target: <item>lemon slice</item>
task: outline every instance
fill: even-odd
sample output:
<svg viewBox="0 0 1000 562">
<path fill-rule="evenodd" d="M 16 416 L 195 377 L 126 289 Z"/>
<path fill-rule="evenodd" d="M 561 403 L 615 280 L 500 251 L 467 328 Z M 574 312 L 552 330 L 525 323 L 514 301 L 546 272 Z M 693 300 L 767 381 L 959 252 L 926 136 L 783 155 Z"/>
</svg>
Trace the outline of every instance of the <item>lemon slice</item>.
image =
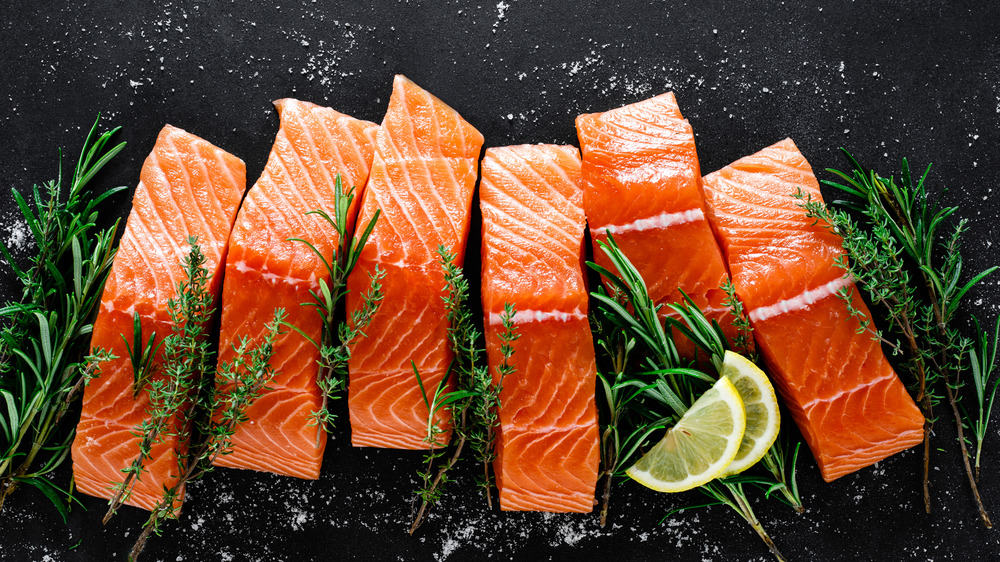
<svg viewBox="0 0 1000 562">
<path fill-rule="evenodd" d="M 704 393 L 666 434 L 660 442 L 655 445 L 625 472 L 632 478 L 644 486 L 663 492 L 681 492 L 700 486 L 719 476 L 736 456 L 741 444 L 746 422 L 743 404 L 736 388 L 728 378 L 722 376 L 709 390 Z"/>
<path fill-rule="evenodd" d="M 774 389 L 766 375 L 752 362 L 741 355 L 726 350 L 720 374 L 733 383 L 743 402 L 746 415 L 746 427 L 740 447 L 735 458 L 719 477 L 727 476 L 741 472 L 758 462 L 766 453 L 776 440 L 780 429 L 780 414 Z"/>
</svg>

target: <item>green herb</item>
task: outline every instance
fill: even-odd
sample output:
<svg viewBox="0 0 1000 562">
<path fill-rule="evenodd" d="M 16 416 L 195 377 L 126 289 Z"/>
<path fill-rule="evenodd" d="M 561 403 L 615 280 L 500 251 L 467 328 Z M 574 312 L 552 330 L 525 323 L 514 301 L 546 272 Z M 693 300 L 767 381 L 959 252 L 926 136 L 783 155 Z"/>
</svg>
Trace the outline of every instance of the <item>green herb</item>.
<svg viewBox="0 0 1000 562">
<path fill-rule="evenodd" d="M 737 334 L 731 341 L 732 349 L 744 355 L 756 363 L 760 360 L 754 348 L 753 341 L 753 330 L 743 304 L 736 295 L 736 287 L 728 277 L 721 287 L 726 294 L 723 304 L 728 308 L 733 319 L 733 326 L 737 329 Z"/>
<path fill-rule="evenodd" d="M 348 365 L 353 344 L 360 338 L 376 313 L 384 297 L 381 284 L 386 272 L 378 266 L 369 275 L 369 290 L 361 296 L 361 305 L 351 313 L 350 322 L 340 323 L 335 311 L 347 293 L 347 279 L 354 269 L 380 215 L 380 210 L 376 209 L 371 219 L 361 233 L 353 239 L 347 229 L 348 215 L 354 196 L 354 187 L 344 194 L 341 176 L 338 172 L 335 179 L 335 216 L 331 216 L 323 210 L 319 209 L 307 212 L 318 216 L 333 226 L 338 235 L 338 244 L 329 259 L 313 243 L 301 238 L 289 239 L 305 244 L 321 261 L 329 276 L 329 280 L 319 279 L 319 291 L 310 291 L 314 301 L 303 305 L 315 307 L 322 319 L 323 328 L 319 342 L 294 325 L 285 322 L 284 326 L 295 331 L 317 348 L 320 353 L 317 383 L 323 394 L 321 410 L 311 413 L 317 428 L 317 445 L 323 432 L 332 427 L 336 416 L 328 408 L 329 400 L 339 399 L 348 386 Z"/>
<path fill-rule="evenodd" d="M 609 357 L 614 380 L 601 373 L 605 412 L 602 417 L 602 474 L 609 479 L 636 461 L 650 441 L 653 433 L 676 422 L 688 408 L 717 378 L 683 363 L 673 342 L 674 331 L 689 339 L 708 355 L 717 371 L 722 364 L 724 352 L 730 345 L 717 322 L 708 320 L 691 300 L 667 305 L 673 314 L 660 321 L 660 307 L 649 296 L 644 280 L 608 232 L 608 241 L 598 243 L 619 274 L 591 262 L 587 264 L 610 283 L 616 295 L 610 296 L 601 289 L 591 294 L 598 303 L 596 324 L 599 329 L 599 345 Z M 764 466 L 769 471 L 760 475 L 739 474 L 706 484 L 699 489 L 713 501 L 688 508 L 720 504 L 731 506 L 752 526 L 778 560 L 784 559 L 754 513 L 746 494 L 746 486 L 762 490 L 767 498 L 780 491 L 780 498 L 798 511 L 802 509 L 795 478 L 796 449 L 789 468 L 783 440 L 779 440 L 765 456 Z M 602 507 L 602 525 L 607 513 Z M 685 507 L 668 512 L 668 517 Z M 610 484 L 606 481 L 605 498 Z M 638 352 L 642 358 L 631 358 Z M 742 315 L 741 309 L 733 312 Z"/>
<path fill-rule="evenodd" d="M 275 309 L 272 321 L 267 324 L 262 339 L 252 348 L 253 341 L 244 337 L 232 348 L 235 353 L 234 359 L 220 366 L 215 386 L 208 372 L 203 378 L 195 411 L 195 431 L 190 432 L 192 439 L 188 453 L 178 455 L 178 469 L 181 476 L 174 485 L 165 491 L 164 495 L 154 507 L 129 555 L 129 560 L 136 561 L 151 534 L 161 535 L 164 521 L 176 518 L 178 514 L 174 505 L 186 485 L 201 478 L 214 469 L 214 461 L 221 455 L 228 454 L 232 448 L 232 438 L 240 424 L 248 420 L 246 412 L 263 393 L 276 374 L 270 363 L 274 344 L 279 335 L 286 315 L 284 309 Z M 213 415 L 222 412 L 218 419 Z"/>
<path fill-rule="evenodd" d="M 509 303 L 505 304 L 505 310 L 501 317 L 505 329 L 500 333 L 502 362 L 497 368 L 496 384 L 483 361 L 482 333 L 473 325 L 471 312 L 466 306 L 469 288 L 461 268 L 455 264 L 456 255 L 442 245 L 438 249 L 446 283 L 444 301 L 449 326 L 448 333 L 449 346 L 455 356 L 430 398 L 415 364 L 413 368 L 428 413 L 425 440 L 430 446 L 424 460 L 424 469 L 419 473 L 421 486 L 416 495 L 422 501 L 409 530 L 411 536 L 422 523 L 428 511 L 440 500 L 443 487 L 449 480 L 448 471 L 459 461 L 467 441 L 484 469 L 484 483 L 488 504 L 491 505 L 489 464 L 495 457 L 495 431 L 500 394 L 504 378 L 516 370 L 510 360 L 514 352 L 512 345 L 518 337 L 513 321 L 515 310 Z M 445 454 L 445 449 L 439 448 L 440 436 L 446 431 L 439 426 L 444 411 L 450 413 L 455 438 L 451 454 L 443 464 L 435 470 L 435 462 Z M 447 389 L 453 376 L 455 380 L 455 389 Z"/>
<path fill-rule="evenodd" d="M 975 474 L 977 482 L 980 475 L 980 463 L 982 450 L 998 388 L 1000 384 L 1000 376 L 994 376 L 997 366 L 996 359 L 1000 334 L 1000 319 L 999 317 L 991 339 L 980 328 L 977 320 L 975 320 L 976 332 L 980 335 L 970 350 L 970 363 L 973 385 L 976 395 L 978 410 L 978 415 L 965 414 L 967 422 L 971 426 L 976 439 L 975 468 Z"/>
<path fill-rule="evenodd" d="M 603 350 L 608 360 L 610 375 L 600 368 L 597 372 L 600 392 L 598 398 L 603 400 L 599 409 L 601 433 L 601 470 L 598 478 L 604 480 L 600 514 L 600 526 L 606 526 L 613 480 L 625 476 L 625 470 L 635 462 L 639 448 L 647 443 L 652 433 L 666 428 L 668 423 L 676 421 L 672 416 L 661 421 L 652 421 L 648 416 L 634 415 L 633 410 L 645 391 L 654 389 L 655 383 L 647 383 L 633 378 L 629 368 L 630 356 L 636 344 L 636 339 L 629 336 L 626 331 L 610 323 L 602 321 L 603 314 L 591 315 L 592 328 L 597 336 L 597 346 Z"/>
<path fill-rule="evenodd" d="M 963 324 L 958 314 L 962 300 L 971 288 L 997 268 L 991 267 L 962 284 L 961 237 L 966 227 L 966 220 L 953 221 L 958 207 L 942 206 L 928 195 L 925 183 L 931 167 L 915 183 L 904 158 L 899 183 L 862 167 L 847 151 L 843 151 L 852 166 L 850 174 L 828 169 L 843 182 L 823 181 L 853 198 L 834 203 L 856 213 L 832 209 L 800 192 L 796 194 L 809 215 L 841 235 L 846 256 L 837 262 L 864 289 L 874 304 L 885 311 L 889 324 L 883 333 L 871 329 L 867 322 L 861 326 L 903 356 L 902 369 L 912 377 L 910 387 L 925 416 L 924 433 L 923 486 L 925 509 L 930 512 L 929 475 L 930 439 L 935 418 L 933 409 L 942 400 L 946 400 L 955 421 L 960 455 L 981 520 L 988 529 L 992 524 L 980 498 L 964 427 L 973 428 L 978 459 L 995 395 L 994 366 L 995 347 L 974 321 L 977 336 L 971 340 L 962 334 Z M 964 382 L 971 373 L 979 411 L 962 414 L 961 397 L 968 392 Z M 853 316 L 860 314 L 850 303 L 850 294 L 841 294 Z"/>
<path fill-rule="evenodd" d="M 21 301 L 0 307 L 0 368 L 0 509 L 9 495 L 24 483 L 39 489 L 66 518 L 70 495 L 50 482 L 48 476 L 67 459 L 74 431 L 60 423 L 83 389 L 84 381 L 98 373 L 97 364 L 85 358 L 95 315 L 115 251 L 113 247 L 117 223 L 103 230 L 97 227 L 97 206 L 110 196 L 126 188 L 118 187 L 99 192 L 91 190 L 90 181 L 126 144 L 108 145 L 118 128 L 97 135 L 97 121 L 88 134 L 68 187 L 64 185 L 61 164 L 58 179 L 33 188 L 28 198 L 13 190 L 14 198 L 32 234 L 36 250 L 28 268 L 21 270 L 7 248 L 0 243 L 0 252 L 23 286 Z M 106 353 L 97 352 L 96 358 L 108 357 Z"/>
<path fill-rule="evenodd" d="M 779 440 L 765 453 L 760 462 L 771 474 L 760 477 L 754 476 L 736 475 L 723 479 L 718 482 L 728 488 L 734 503 L 723 502 L 737 509 L 758 532 L 767 544 L 769 539 L 759 525 L 743 494 L 742 484 L 753 484 L 763 489 L 768 498 L 775 492 L 782 494 L 778 499 L 801 514 L 804 510 L 795 477 L 795 467 L 801 442 L 797 443 L 789 464 L 788 446 L 780 433 Z M 717 322 L 713 320 L 710 324 L 692 300 L 684 295 L 688 302 L 669 305 L 678 318 L 670 317 L 666 321 L 701 349 L 707 352 L 716 368 L 720 369 L 726 349 L 733 349 L 735 343 L 727 340 Z M 743 346 L 752 341 L 752 328 L 747 317 L 743 312 L 742 303 L 736 299 L 736 306 L 730 309 L 735 324 L 744 334 Z M 735 288 L 730 281 L 721 287 L 728 292 L 732 291 L 731 299 L 735 299 Z M 715 498 L 713 491 L 703 487 L 703 492 Z"/>
<path fill-rule="evenodd" d="M 239 425 L 247 420 L 246 411 L 263 392 L 275 374 L 269 362 L 285 316 L 284 311 L 277 308 L 260 341 L 255 348 L 247 337 L 234 346 L 234 360 L 221 364 L 215 377 L 212 369 L 213 359 L 208 330 L 214 313 L 213 296 L 207 289 L 210 279 L 205 257 L 195 237 L 190 237 L 190 252 L 183 261 L 185 279 L 178 284 L 176 296 L 167 302 L 172 331 L 162 341 L 162 357 L 155 372 L 150 372 L 143 387 L 148 393 L 148 416 L 135 429 L 141 437 L 138 456 L 122 472 L 126 477 L 114 487 L 115 492 L 104 520 L 105 524 L 129 497 L 136 483 L 147 470 L 144 465 L 151 460 L 152 447 L 169 436 L 176 438 L 178 444 L 174 449 L 179 477 L 175 483 L 164 487 L 163 495 L 156 503 L 129 555 L 129 560 L 136 560 L 150 535 L 161 533 L 164 521 L 178 516 L 178 504 L 185 485 L 202 477 L 213 468 L 212 461 L 232 448 L 232 437 Z M 144 357 L 136 365 L 152 365 L 152 358 Z M 182 444 L 188 445 L 182 453 Z"/>
<path fill-rule="evenodd" d="M 133 312 L 133 341 L 131 345 L 124 335 L 120 335 L 125 344 L 132 368 L 134 376 L 132 389 L 134 398 L 138 396 L 140 392 L 148 383 L 153 373 L 154 360 L 163 342 L 156 344 L 156 334 L 150 334 L 144 345 L 141 318 L 138 312 Z"/>
<path fill-rule="evenodd" d="M 515 351 L 513 345 L 520 337 L 514 322 L 516 311 L 512 303 L 505 303 L 500 318 L 503 329 L 497 335 L 500 342 L 501 363 L 495 367 L 495 376 L 490 374 L 487 369 L 478 369 L 473 374 L 472 387 L 475 397 L 471 405 L 473 423 L 467 428 L 468 439 L 477 461 L 483 466 L 483 476 L 480 483 L 487 501 L 488 508 L 492 508 L 491 491 L 493 484 L 490 468 L 496 457 L 496 430 L 499 425 L 500 396 L 505 379 L 516 372 L 516 367 L 512 360 Z"/>
<path fill-rule="evenodd" d="M 114 487 L 114 493 L 103 520 L 106 524 L 121 505 L 128 501 L 135 484 L 147 470 L 145 464 L 151 460 L 152 446 L 163 441 L 168 435 L 176 436 L 179 442 L 187 442 L 190 434 L 194 403 L 199 389 L 208 377 L 212 353 L 208 339 L 207 329 L 214 313 L 213 295 L 206 289 L 210 275 L 205 265 L 206 259 L 194 236 L 188 239 L 190 250 L 183 261 L 185 279 L 178 284 L 176 297 L 168 299 L 168 311 L 171 322 L 171 333 L 163 339 L 162 373 L 148 379 L 148 415 L 136 428 L 136 434 L 141 435 L 138 456 L 122 471 L 126 477 Z"/>
</svg>

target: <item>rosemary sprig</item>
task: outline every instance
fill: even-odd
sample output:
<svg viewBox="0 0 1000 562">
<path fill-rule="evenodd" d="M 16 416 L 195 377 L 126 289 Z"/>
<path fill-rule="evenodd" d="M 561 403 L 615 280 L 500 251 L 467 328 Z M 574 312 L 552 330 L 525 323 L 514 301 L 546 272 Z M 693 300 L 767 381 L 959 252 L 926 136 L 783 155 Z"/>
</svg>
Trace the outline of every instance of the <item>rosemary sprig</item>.
<svg viewBox="0 0 1000 562">
<path fill-rule="evenodd" d="M 489 464 L 494 459 L 495 433 L 500 394 L 504 378 L 516 371 L 510 360 L 514 353 L 512 345 L 518 338 L 513 320 L 515 313 L 513 306 L 507 302 L 501 318 L 504 329 L 500 334 L 502 362 L 497 368 L 496 383 L 482 359 L 483 352 L 482 334 L 472 322 L 472 314 L 467 305 L 469 286 L 461 268 L 455 264 L 456 255 L 442 245 L 437 249 L 444 272 L 446 293 L 443 298 L 449 323 L 448 334 L 449 346 L 455 356 L 430 398 L 415 364 L 413 369 L 428 413 L 425 442 L 429 443 L 429 449 L 424 458 L 424 468 L 419 472 L 421 487 L 415 495 L 422 501 L 409 530 L 411 536 L 422 523 L 428 511 L 440 500 L 443 487 L 449 480 L 448 473 L 458 461 L 467 443 L 483 466 L 484 486 L 488 504 L 491 505 Z M 439 448 L 440 436 L 444 431 L 440 426 L 443 411 L 449 411 L 453 424 L 454 441 L 451 454 L 444 463 L 435 470 L 435 462 L 446 454 L 444 448 Z M 455 378 L 455 389 L 449 390 L 449 379 Z"/>
<path fill-rule="evenodd" d="M 314 301 L 302 305 L 315 307 L 322 320 L 322 334 L 319 342 L 299 328 L 286 322 L 284 327 L 294 330 L 318 349 L 320 353 L 317 383 L 324 395 L 320 410 L 311 413 L 317 428 L 317 444 L 323 432 L 332 427 L 336 417 L 328 407 L 329 401 L 340 398 L 347 387 L 349 362 L 352 346 L 358 338 L 365 337 L 364 331 L 376 313 L 384 297 L 381 284 L 386 272 L 378 266 L 369 275 L 369 290 L 362 295 L 362 304 L 351 313 L 350 322 L 341 323 L 336 315 L 337 307 L 347 294 L 347 279 L 354 269 L 380 215 L 380 210 L 376 209 L 371 219 L 358 236 L 353 238 L 348 229 L 348 215 L 354 196 L 354 186 L 344 194 L 341 176 L 338 172 L 335 178 L 335 217 L 321 209 L 306 212 L 318 216 L 332 226 L 338 234 L 338 244 L 329 258 L 310 241 L 300 238 L 289 239 L 306 245 L 321 261 L 329 276 L 329 281 L 320 278 L 318 291 L 309 290 Z"/>
<path fill-rule="evenodd" d="M 977 482 L 980 475 L 980 463 L 982 451 L 982 446 L 986 436 L 992 411 L 1000 382 L 1000 376 L 995 376 L 997 365 L 996 361 L 998 346 L 1000 339 L 1000 319 L 999 317 L 991 339 L 979 326 L 978 321 L 973 318 L 979 336 L 970 350 L 970 363 L 973 387 L 975 391 L 978 409 L 978 416 L 965 412 L 966 418 L 973 431 L 976 441 L 975 466 L 975 474 Z"/>
<path fill-rule="evenodd" d="M 7 247 L 0 243 L 0 253 L 23 286 L 21 301 L 0 306 L 0 439 L 0 510 L 8 496 L 24 483 L 39 489 L 66 518 L 69 496 L 47 478 L 67 458 L 74 430 L 59 424 L 82 390 L 84 380 L 97 374 L 96 363 L 85 359 L 94 317 L 115 252 L 113 246 L 117 223 L 106 229 L 97 228 L 97 207 L 103 200 L 126 188 L 122 186 L 102 191 L 92 191 L 90 181 L 126 144 L 108 145 L 118 128 L 97 134 L 98 119 L 89 132 L 68 186 L 63 183 L 61 160 L 57 179 L 33 188 L 27 199 L 14 189 L 12 194 L 31 232 L 36 250 L 27 269 L 20 269 Z"/>
<path fill-rule="evenodd" d="M 683 364 L 673 343 L 673 330 L 677 331 L 708 354 L 717 371 L 721 367 L 724 352 L 730 346 L 717 321 L 709 321 L 685 294 L 686 302 L 668 304 L 673 314 L 661 322 L 660 309 L 650 298 L 642 277 L 618 246 L 612 234 L 608 232 L 608 240 L 598 244 L 621 276 L 591 262 L 587 263 L 611 284 L 617 293 L 614 298 L 601 290 L 591 293 L 598 302 L 598 327 L 605 322 L 612 324 L 621 333 L 599 337 L 599 343 L 611 359 L 612 371 L 616 373 L 614 386 L 603 374 L 601 379 L 608 410 L 602 418 L 607 422 L 602 432 L 603 474 L 609 478 L 634 462 L 657 429 L 673 424 L 717 377 Z M 779 440 L 768 454 L 764 464 L 769 473 L 758 476 L 740 474 L 709 483 L 699 489 L 713 500 L 695 507 L 719 504 L 729 505 L 746 520 L 779 560 L 784 559 L 752 510 L 744 485 L 762 489 L 767 497 L 780 490 L 782 500 L 800 511 L 802 507 L 795 479 L 794 461 L 797 457 L 797 447 L 790 468 L 786 461 L 789 457 L 783 448 L 784 442 Z M 631 352 L 630 339 L 640 343 L 644 358 L 639 361 L 640 369 L 629 371 L 627 357 Z M 629 423 L 630 432 L 623 432 L 619 424 L 631 415 L 643 421 Z M 669 511 L 668 516 L 685 507 Z M 602 507 L 602 520 L 607 514 Z"/>
<path fill-rule="evenodd" d="M 842 181 L 823 181 L 854 199 L 833 203 L 856 212 L 858 219 L 842 209 L 831 209 L 800 192 L 796 194 L 809 215 L 842 235 L 846 255 L 837 264 L 855 278 L 876 305 L 885 310 L 889 324 L 885 330 L 895 342 L 862 325 L 904 357 L 902 368 L 914 379 L 910 386 L 925 416 L 923 483 L 925 510 L 930 512 L 929 475 L 930 438 L 935 418 L 932 410 L 944 396 L 955 421 L 960 455 L 980 518 L 987 528 L 993 527 L 978 491 L 977 480 L 971 464 L 965 426 L 971 427 L 980 451 L 995 393 L 986 394 L 995 367 L 987 337 L 975 322 L 977 336 L 971 340 L 962 334 L 957 315 L 964 295 L 997 267 L 986 268 L 962 285 L 961 237 L 966 227 L 966 220 L 952 221 L 958 207 L 942 206 L 928 195 L 925 183 L 931 167 L 914 183 L 907 161 L 903 160 L 899 183 L 865 168 L 844 149 L 852 168 L 850 174 L 828 169 Z M 966 376 L 971 372 L 979 412 L 962 414 L 961 400 Z M 951 233 L 942 232 L 951 223 Z M 850 295 L 841 295 L 848 303 Z"/>
<path fill-rule="evenodd" d="M 796 443 L 789 462 L 789 451 L 786 434 L 780 433 L 778 442 L 771 446 L 760 462 L 771 474 L 772 480 L 754 482 L 765 487 L 765 495 L 769 497 L 774 492 L 779 492 L 782 500 L 800 514 L 805 511 L 798 488 L 795 473 L 801 441 Z M 729 309 L 730 314 L 733 318 L 733 325 L 737 330 L 737 335 L 728 343 L 723 337 L 720 343 L 744 355 L 756 363 L 761 364 L 760 358 L 754 346 L 753 329 L 743 304 L 736 295 L 736 287 L 728 278 L 720 287 L 727 295 L 723 302 Z M 708 347 L 718 350 L 718 343 Z"/>
<path fill-rule="evenodd" d="M 631 377 L 629 361 L 637 339 L 628 335 L 624 330 L 601 320 L 604 315 L 594 314 L 590 318 L 593 330 L 597 336 L 597 347 L 602 349 L 607 359 L 608 367 L 597 371 L 600 392 L 598 398 L 603 400 L 599 409 L 601 432 L 601 469 L 598 480 L 603 479 L 604 485 L 601 498 L 600 523 L 602 527 L 606 526 L 613 480 L 624 476 L 625 470 L 635 462 L 639 448 L 648 442 L 650 434 L 666 427 L 672 418 L 664 419 L 660 424 L 646 416 L 634 415 L 632 410 L 634 403 L 639 401 L 645 391 L 653 389 L 655 383 L 644 383 Z"/>
</svg>

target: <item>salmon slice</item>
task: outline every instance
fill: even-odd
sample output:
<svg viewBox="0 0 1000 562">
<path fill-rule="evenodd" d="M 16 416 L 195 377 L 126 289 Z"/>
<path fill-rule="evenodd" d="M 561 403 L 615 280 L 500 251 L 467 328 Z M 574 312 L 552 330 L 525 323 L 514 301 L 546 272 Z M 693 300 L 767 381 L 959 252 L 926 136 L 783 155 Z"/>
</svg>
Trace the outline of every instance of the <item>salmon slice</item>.
<svg viewBox="0 0 1000 562">
<path fill-rule="evenodd" d="M 416 366 L 429 393 L 438 386 L 452 357 L 447 342 L 448 323 L 443 301 L 445 281 L 437 250 L 441 244 L 457 255 L 456 264 L 462 265 L 470 223 L 470 212 L 483 136 L 451 108 L 403 76 L 396 76 L 387 112 L 377 134 L 375 153 L 360 215 L 360 224 L 367 224 L 378 208 L 382 213 L 348 282 L 347 313 L 358 309 L 377 266 L 385 273 L 382 305 L 365 331 L 367 337 L 359 339 L 352 349 L 348 400 L 353 445 L 413 449 L 426 449 L 427 413 L 412 366 Z M 450 421 L 444 414 L 438 418 L 442 444 L 450 438 Z"/>
<path fill-rule="evenodd" d="M 595 396 L 596 372 L 594 347 L 587 315 L 588 294 L 581 267 L 585 224 L 580 154 L 574 146 L 524 145 L 486 149 L 479 197 L 483 216 L 482 293 L 488 356 L 495 383 L 499 382 L 496 369 L 504 358 L 500 351 L 504 305 L 510 302 L 517 310 L 514 319 L 520 337 L 513 343 L 515 372 L 502 382 L 495 470 L 501 509 L 564 512 L 589 512 L 593 508 L 599 458 L 599 442 Z"/>
<path fill-rule="evenodd" d="M 800 189 L 819 202 L 823 199 L 811 167 L 789 138 L 703 178 L 710 218 L 727 257 L 739 298 L 745 303 L 754 329 L 755 339 L 783 397 L 817 461 L 824 479 L 829 482 L 922 442 L 924 418 L 887 361 L 878 343 L 867 334 L 857 334 L 858 322 L 851 317 L 836 292 L 844 287 L 854 293 L 853 304 L 868 319 L 869 311 L 834 260 L 843 255 L 840 237 L 807 217 L 792 194 Z"/>
<path fill-rule="evenodd" d="M 114 485 L 125 478 L 121 472 L 138 456 L 140 439 L 133 432 L 148 415 L 149 399 L 145 389 L 133 400 L 133 370 L 122 336 L 132 342 L 134 311 L 140 315 L 144 338 L 153 333 L 159 341 L 172 330 L 166 301 L 175 297 L 178 284 L 185 279 L 181 261 L 189 254 L 188 236 L 195 236 L 206 257 L 205 266 L 211 275 L 208 288 L 217 300 L 229 236 L 245 187 L 245 165 L 241 160 L 206 141 L 168 124 L 163 128 L 143 166 L 126 226 L 102 298 L 102 303 L 94 325 L 91 350 L 107 349 L 118 358 L 101 364 L 101 374 L 85 387 L 81 417 L 72 449 L 74 476 L 77 488 L 88 495 L 111 499 Z M 152 448 L 152 456 L 126 504 L 151 510 L 162 497 L 164 487 L 172 487 L 178 480 L 175 447 L 183 453 L 188 445 L 169 433 Z"/>
<path fill-rule="evenodd" d="M 330 277 L 318 256 L 292 237 L 309 240 L 324 256 L 331 257 L 339 242 L 338 232 L 326 220 L 306 212 L 319 209 L 335 217 L 335 179 L 340 173 L 343 193 L 356 186 L 355 198 L 348 212 L 348 230 L 352 229 L 373 158 L 375 125 L 311 103 L 290 99 L 275 101 L 281 124 L 262 176 L 249 191 L 236 220 L 230 241 L 222 299 L 223 307 L 220 331 L 220 362 L 233 360 L 235 346 L 243 336 L 259 342 L 276 307 L 284 308 L 288 315 L 286 320 L 315 341 L 321 341 L 322 323 L 315 309 L 301 304 L 314 301 L 309 291 L 319 291 L 319 281 Z M 321 409 L 322 394 L 317 382 L 319 350 L 302 335 L 289 329 L 275 341 L 271 363 L 277 375 L 257 401 L 246 410 L 248 421 L 238 426 L 233 438 L 233 447 L 214 461 L 219 466 L 253 469 L 309 479 L 318 479 L 326 440 L 326 432 L 314 423 L 313 414 Z"/>
<path fill-rule="evenodd" d="M 650 296 L 658 305 L 682 301 L 681 290 L 688 294 L 709 318 L 717 320 L 729 337 L 736 336 L 729 309 L 722 304 L 725 296 L 720 287 L 728 278 L 725 262 L 706 218 L 700 171 L 692 127 L 682 116 L 673 93 L 666 93 L 649 99 L 602 113 L 579 115 L 575 121 L 583 155 L 584 206 L 594 244 L 594 256 L 597 263 L 614 271 L 613 266 L 597 245 L 597 241 L 606 241 L 609 230 L 621 248 L 646 281 Z M 679 351 L 686 357 L 694 356 L 695 346 L 685 339 L 675 338 Z"/>
</svg>

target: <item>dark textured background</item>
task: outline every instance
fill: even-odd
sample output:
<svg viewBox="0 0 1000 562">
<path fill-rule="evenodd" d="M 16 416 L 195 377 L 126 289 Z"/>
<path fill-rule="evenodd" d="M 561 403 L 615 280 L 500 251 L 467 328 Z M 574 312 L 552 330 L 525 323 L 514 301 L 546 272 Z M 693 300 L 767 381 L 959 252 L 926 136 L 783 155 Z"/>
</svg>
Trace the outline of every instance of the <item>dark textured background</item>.
<svg viewBox="0 0 1000 562">
<path fill-rule="evenodd" d="M 790 135 L 817 170 L 845 164 L 835 150 L 844 145 L 869 165 L 891 173 L 905 155 L 917 168 L 935 162 L 931 180 L 971 223 L 966 252 L 968 272 L 999 263 L 991 242 L 997 238 L 998 126 L 1000 119 L 1000 10 L 994 2 L 824 2 L 806 7 L 795 1 L 727 2 L 429 2 L 313 2 L 304 3 L 90 1 L 56 9 L 56 3 L 10 1 L 0 6 L 0 176 L 5 187 L 23 188 L 55 176 L 57 146 L 66 148 L 71 161 L 98 111 L 130 145 L 101 179 L 104 185 L 134 185 L 142 162 L 164 122 L 183 127 L 244 158 L 251 184 L 262 169 L 278 122 L 269 101 L 289 95 L 324 104 L 358 117 L 380 122 L 394 73 L 404 73 L 454 107 L 485 134 L 487 146 L 532 142 L 576 143 L 572 119 L 580 112 L 602 111 L 673 89 L 695 130 L 704 173 Z M 767 560 L 767 552 L 748 526 L 724 507 L 688 512 L 657 524 L 668 508 L 700 500 L 696 494 L 666 497 L 624 482 L 615 492 L 609 527 L 601 531 L 594 516 L 488 513 L 464 471 L 416 538 L 406 535 L 419 453 L 350 448 L 345 426 L 328 445 L 322 478 L 316 483 L 222 469 L 192 488 L 181 518 L 151 542 L 145 560 L 481 559 Z M 828 485 L 822 482 L 810 457 L 800 462 L 800 481 L 808 511 L 798 516 L 776 502 L 757 501 L 753 507 L 791 560 L 991 560 L 1000 556 L 998 532 L 981 529 L 959 470 L 949 423 L 939 423 L 933 462 L 934 514 L 923 514 L 918 489 L 918 455 L 911 451 Z M 143 513 L 128 508 L 105 528 L 99 522 L 104 502 L 86 497 L 65 526 L 40 494 L 24 489 L 0 512 L 0 560 L 120 560 L 138 532 Z M 993 426 L 982 484 L 986 504 L 1000 520 L 1000 436 Z M 967 300 L 989 323 L 1000 304 L 995 278 Z M 17 247 L 17 209 L 0 193 L 0 239 Z M 120 196 L 107 207 L 107 216 L 127 213 L 128 197 Z M 0 267 L 0 297 L 14 293 L 8 269 Z"/>
</svg>

